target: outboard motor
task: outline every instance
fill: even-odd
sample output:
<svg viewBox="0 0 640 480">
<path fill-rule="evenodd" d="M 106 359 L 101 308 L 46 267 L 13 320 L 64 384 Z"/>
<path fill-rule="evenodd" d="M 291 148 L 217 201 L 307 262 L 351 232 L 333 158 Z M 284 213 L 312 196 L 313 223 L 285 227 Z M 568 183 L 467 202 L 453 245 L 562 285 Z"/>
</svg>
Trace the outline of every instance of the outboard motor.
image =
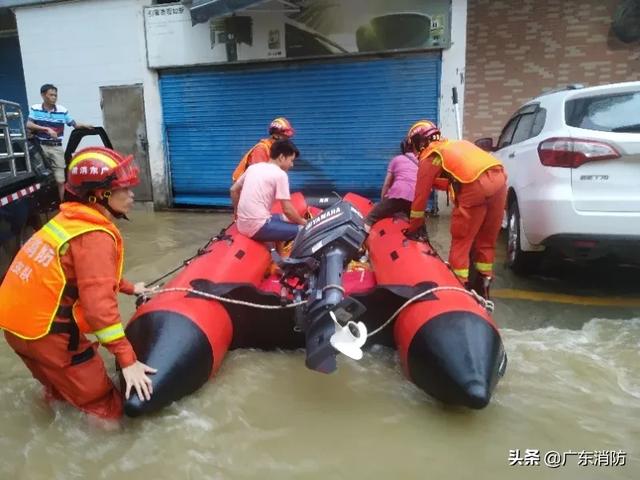
<svg viewBox="0 0 640 480">
<path fill-rule="evenodd" d="M 348 202 L 340 201 L 309 221 L 296 237 L 289 259 L 275 258 L 283 272 L 282 284 L 290 288 L 294 278 L 303 289 L 293 289 L 296 300 L 301 300 L 304 292 L 308 302 L 296 312 L 296 325 L 305 333 L 306 353 L 306 367 L 324 373 L 331 373 L 337 369 L 336 354 L 340 352 L 357 359 L 362 357 L 361 347 L 366 339 L 366 329 L 362 323 L 354 321 L 365 312 L 365 307 L 355 299 L 344 296 L 342 277 L 346 265 L 358 256 L 367 235 L 364 228 L 364 220 L 359 211 Z"/>
</svg>

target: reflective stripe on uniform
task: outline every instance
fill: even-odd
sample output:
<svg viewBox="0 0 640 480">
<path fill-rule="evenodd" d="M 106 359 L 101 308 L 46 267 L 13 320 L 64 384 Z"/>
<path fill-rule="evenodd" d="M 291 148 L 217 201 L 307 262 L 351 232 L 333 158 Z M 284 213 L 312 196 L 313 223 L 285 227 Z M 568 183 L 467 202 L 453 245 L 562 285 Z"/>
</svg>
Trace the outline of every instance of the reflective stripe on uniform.
<svg viewBox="0 0 640 480">
<path fill-rule="evenodd" d="M 60 225 L 56 221 L 52 219 L 42 228 L 49 233 L 53 237 L 58 240 L 57 244 L 61 245 L 67 242 L 72 236 Z"/>
<path fill-rule="evenodd" d="M 425 216 L 425 212 L 423 211 L 417 211 L 411 210 L 410 214 L 410 218 L 424 218 Z"/>
<path fill-rule="evenodd" d="M 469 269 L 467 268 L 465 269 L 453 269 L 454 274 L 459 277 L 462 278 L 467 279 L 469 275 Z"/>
<path fill-rule="evenodd" d="M 93 333 L 98 339 L 101 344 L 106 344 L 114 341 L 124 337 L 125 335 L 124 328 L 122 323 L 117 323 L 97 331 L 93 332 Z"/>
<path fill-rule="evenodd" d="M 493 268 L 493 264 L 489 263 L 475 262 L 474 264 L 476 269 L 480 272 L 485 273 L 491 273 Z"/>
</svg>

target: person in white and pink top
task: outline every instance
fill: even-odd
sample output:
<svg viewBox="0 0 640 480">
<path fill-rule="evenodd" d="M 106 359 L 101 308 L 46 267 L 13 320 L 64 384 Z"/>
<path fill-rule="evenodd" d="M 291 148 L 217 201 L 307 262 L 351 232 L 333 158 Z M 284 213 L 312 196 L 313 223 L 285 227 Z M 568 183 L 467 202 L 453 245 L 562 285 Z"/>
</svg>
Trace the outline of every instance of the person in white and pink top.
<svg viewBox="0 0 640 480">
<path fill-rule="evenodd" d="M 408 218 L 415 189 L 418 167 L 418 161 L 413 152 L 411 152 L 406 139 L 401 142 L 401 148 L 402 154 L 394 157 L 390 162 L 381 192 L 381 201 L 375 205 L 368 215 L 365 220 L 365 229 L 368 231 L 374 223 L 384 218 L 392 217 L 397 213 L 404 212 Z"/>
<path fill-rule="evenodd" d="M 283 139 L 273 143 L 270 150 L 270 160 L 266 162 L 253 164 L 245 172 L 233 185 L 230 191 L 237 227 L 240 233 L 258 241 L 283 241 L 292 240 L 306 221 L 295 209 L 290 200 L 289 182 L 287 172 L 292 166 L 299 153 L 298 149 L 291 140 Z M 284 215 L 276 214 L 271 214 L 271 209 L 276 201 L 280 201 Z"/>
</svg>

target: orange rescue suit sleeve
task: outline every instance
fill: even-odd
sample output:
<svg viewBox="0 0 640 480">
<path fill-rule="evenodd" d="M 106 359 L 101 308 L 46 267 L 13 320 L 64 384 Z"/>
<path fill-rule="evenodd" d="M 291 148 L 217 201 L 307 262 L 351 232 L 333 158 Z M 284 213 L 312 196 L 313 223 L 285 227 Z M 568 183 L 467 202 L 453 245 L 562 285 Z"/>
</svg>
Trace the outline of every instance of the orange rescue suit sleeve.
<svg viewBox="0 0 640 480">
<path fill-rule="evenodd" d="M 450 181 L 446 178 L 442 177 L 439 177 L 434 180 L 433 188 L 437 190 L 446 191 L 448 191 L 450 185 Z"/>
<path fill-rule="evenodd" d="M 253 150 L 250 154 L 247 163 L 247 167 L 254 164 L 264 162 L 268 162 L 270 153 L 268 148 L 262 143 L 259 143 Z"/>
<path fill-rule="evenodd" d="M 92 331 L 97 331 L 121 322 L 117 300 L 117 293 L 120 289 L 121 284 L 117 277 L 117 257 L 116 246 L 111 235 L 101 231 L 94 231 L 78 236 L 70 241 L 69 253 L 72 257 L 74 271 L 78 288 L 80 301 L 87 323 Z M 124 337 L 103 345 L 115 356 L 120 367 L 124 368 L 134 363 L 137 359 L 132 347 L 128 339 Z"/>
<path fill-rule="evenodd" d="M 119 292 L 127 295 L 133 295 L 134 293 L 134 284 L 124 278 L 122 278 L 119 285 Z"/>
<path fill-rule="evenodd" d="M 414 232 L 424 225 L 425 221 L 425 211 L 428 199 L 437 177 L 441 174 L 442 170 L 441 164 L 438 154 L 432 154 L 425 158 L 420 159 L 417 176 L 414 198 L 411 207 L 409 232 Z"/>
</svg>

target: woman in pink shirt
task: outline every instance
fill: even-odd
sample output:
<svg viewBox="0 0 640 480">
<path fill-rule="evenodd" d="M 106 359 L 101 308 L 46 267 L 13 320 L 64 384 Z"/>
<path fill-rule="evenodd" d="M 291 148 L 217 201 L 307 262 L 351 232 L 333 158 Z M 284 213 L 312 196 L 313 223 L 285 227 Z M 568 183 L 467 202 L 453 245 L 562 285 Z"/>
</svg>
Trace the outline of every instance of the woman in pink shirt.
<svg viewBox="0 0 640 480">
<path fill-rule="evenodd" d="M 381 201 L 375 205 L 365 220 L 367 230 L 376 222 L 381 219 L 391 217 L 395 214 L 401 212 L 405 212 L 408 216 L 411 208 L 411 204 L 414 198 L 416 179 L 418 167 L 418 161 L 407 144 L 407 140 L 405 138 L 401 143 L 402 154 L 394 157 L 389 164 L 381 193 Z"/>
</svg>

